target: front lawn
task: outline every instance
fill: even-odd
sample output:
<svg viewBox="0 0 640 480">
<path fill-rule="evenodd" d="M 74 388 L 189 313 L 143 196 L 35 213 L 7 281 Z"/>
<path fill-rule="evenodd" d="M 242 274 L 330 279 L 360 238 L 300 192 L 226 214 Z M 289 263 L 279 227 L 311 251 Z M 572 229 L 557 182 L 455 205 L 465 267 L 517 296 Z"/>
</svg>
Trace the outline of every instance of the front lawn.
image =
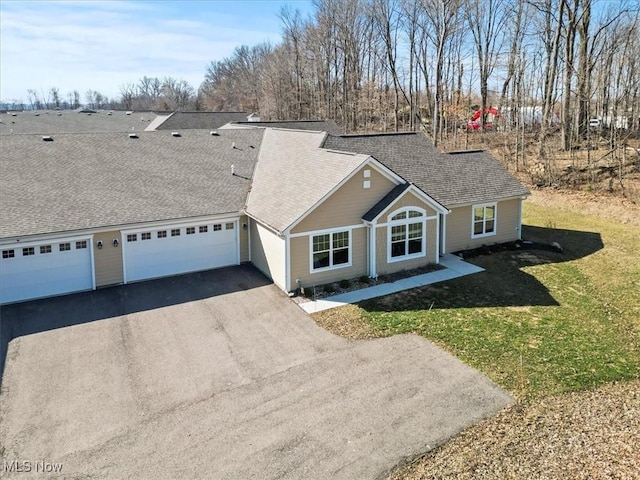
<svg viewBox="0 0 640 480">
<path fill-rule="evenodd" d="M 487 270 L 482 273 L 365 302 L 357 306 L 314 314 L 319 323 L 352 332 L 346 325 L 352 324 L 367 337 L 412 332 L 428 338 L 479 370 L 521 399 L 595 388 L 607 382 L 640 378 L 640 228 L 553 207 L 541 206 L 525 202 L 523 217 L 525 239 L 547 242 L 557 241 L 565 249 L 563 253 L 541 250 L 504 251 L 467 259 Z"/>
</svg>

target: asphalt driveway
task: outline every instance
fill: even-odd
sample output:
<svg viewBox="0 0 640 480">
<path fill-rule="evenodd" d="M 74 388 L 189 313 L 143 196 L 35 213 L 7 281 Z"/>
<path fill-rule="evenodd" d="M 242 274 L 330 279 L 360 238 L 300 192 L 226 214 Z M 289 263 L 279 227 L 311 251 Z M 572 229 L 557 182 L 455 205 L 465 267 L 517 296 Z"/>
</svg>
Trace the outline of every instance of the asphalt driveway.
<svg viewBox="0 0 640 480">
<path fill-rule="evenodd" d="M 379 478 L 404 459 L 436 446 L 471 423 L 492 414 L 513 400 L 507 394 L 475 371 L 423 339 L 409 335 L 369 341 L 348 341 L 325 332 L 251 266 L 242 266 L 130 285 L 1 308 L 0 343 L 6 354 L 0 402 L 0 454 L 3 472 L 29 461 L 33 474 L 40 462 L 61 464 L 63 478 L 207 478 L 287 478 Z"/>
</svg>

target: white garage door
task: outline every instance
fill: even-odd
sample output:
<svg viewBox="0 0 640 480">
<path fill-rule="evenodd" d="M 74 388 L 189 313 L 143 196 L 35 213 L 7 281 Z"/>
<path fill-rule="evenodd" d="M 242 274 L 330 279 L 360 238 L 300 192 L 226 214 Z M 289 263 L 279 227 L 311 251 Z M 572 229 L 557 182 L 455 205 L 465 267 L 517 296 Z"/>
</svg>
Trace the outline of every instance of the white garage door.
<svg viewBox="0 0 640 480">
<path fill-rule="evenodd" d="M 236 236 L 237 222 L 207 223 L 185 227 L 171 227 L 142 231 L 123 231 L 125 278 L 126 282 L 155 278 L 233 265 L 238 263 L 238 250 Z"/>
<path fill-rule="evenodd" d="M 45 243 L 27 246 L 21 245 L 3 246 L 0 262 L 0 303 L 8 303 L 93 289 L 93 277 L 91 251 L 91 240 L 89 239 Z"/>
</svg>

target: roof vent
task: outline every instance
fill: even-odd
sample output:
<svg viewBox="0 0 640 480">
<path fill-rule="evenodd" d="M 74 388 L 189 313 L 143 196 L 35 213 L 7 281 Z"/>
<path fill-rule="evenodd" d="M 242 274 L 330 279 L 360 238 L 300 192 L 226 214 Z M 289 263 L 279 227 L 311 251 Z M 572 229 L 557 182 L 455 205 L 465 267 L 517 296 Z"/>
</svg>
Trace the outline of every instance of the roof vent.
<svg viewBox="0 0 640 480">
<path fill-rule="evenodd" d="M 219 134 L 216 130 L 212 130 L 211 132 L 210 130 L 210 135 L 213 136 L 219 136 Z"/>
<path fill-rule="evenodd" d="M 91 113 L 86 113 L 87 116 L 91 116 Z"/>
<path fill-rule="evenodd" d="M 234 141 L 233 143 L 232 141 L 232 149 L 236 149 L 237 148 Z"/>
<path fill-rule="evenodd" d="M 133 111 L 128 111 L 127 110 L 126 115 L 132 115 L 133 113 Z"/>
<path fill-rule="evenodd" d="M 112 113 L 114 112 L 111 111 L 107 112 L 107 115 L 112 115 Z"/>
<path fill-rule="evenodd" d="M 138 133 L 129 133 L 129 138 L 135 139 L 139 138 L 137 134 Z"/>
<path fill-rule="evenodd" d="M 42 136 L 42 140 L 46 142 L 51 142 L 53 141 L 53 137 L 51 136 Z"/>
<path fill-rule="evenodd" d="M 460 155 L 478 153 L 484 153 L 484 150 L 480 149 L 473 149 L 469 150 L 459 150 L 447 152 L 447 154 L 452 155 Z"/>
<path fill-rule="evenodd" d="M 57 112 L 57 116 L 62 116 L 62 113 L 61 112 Z"/>
<path fill-rule="evenodd" d="M 181 134 L 179 132 L 175 131 L 170 134 L 174 137 L 181 137 Z"/>
<path fill-rule="evenodd" d="M 39 112 L 35 112 L 34 115 L 35 116 L 39 116 L 40 115 Z"/>
</svg>

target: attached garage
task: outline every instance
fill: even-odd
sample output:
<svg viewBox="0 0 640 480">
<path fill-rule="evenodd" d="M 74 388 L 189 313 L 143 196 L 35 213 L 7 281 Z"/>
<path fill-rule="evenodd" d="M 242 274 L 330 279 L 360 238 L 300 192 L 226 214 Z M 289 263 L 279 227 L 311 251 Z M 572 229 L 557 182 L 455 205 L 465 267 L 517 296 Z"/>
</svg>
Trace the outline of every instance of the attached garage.
<svg viewBox="0 0 640 480">
<path fill-rule="evenodd" d="M 124 281 L 129 282 L 149 279 L 204 270 L 239 264 L 238 219 L 220 220 L 220 221 L 177 226 L 166 226 L 143 230 L 139 229 L 122 231 L 124 267 Z"/>
<path fill-rule="evenodd" d="M 14 244 L 1 246 L 2 256 L 0 260 L 0 304 L 16 302 L 25 300 L 58 295 L 94 289 L 94 282 L 91 237 L 70 240 L 23 244 Z"/>
</svg>

